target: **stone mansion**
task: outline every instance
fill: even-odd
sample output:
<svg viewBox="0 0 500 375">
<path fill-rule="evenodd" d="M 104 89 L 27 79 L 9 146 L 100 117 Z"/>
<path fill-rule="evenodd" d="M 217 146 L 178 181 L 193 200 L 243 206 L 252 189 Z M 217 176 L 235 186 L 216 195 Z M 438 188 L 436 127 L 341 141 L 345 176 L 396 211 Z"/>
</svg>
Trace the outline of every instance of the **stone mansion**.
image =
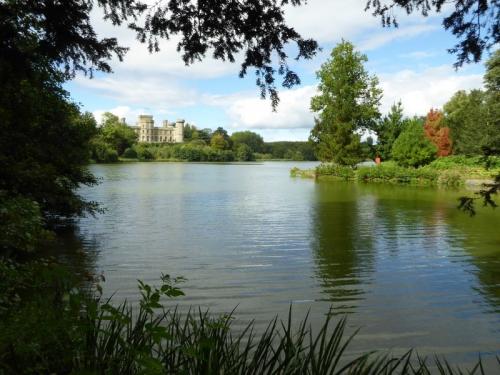
<svg viewBox="0 0 500 375">
<path fill-rule="evenodd" d="M 182 143 L 184 139 L 184 120 L 178 120 L 174 123 L 170 123 L 166 120 L 163 121 L 162 127 L 155 127 L 154 124 L 153 116 L 147 115 L 139 115 L 136 126 L 129 126 L 135 131 L 138 136 L 138 141 L 148 143 Z M 121 119 L 124 124 L 126 119 Z"/>
</svg>

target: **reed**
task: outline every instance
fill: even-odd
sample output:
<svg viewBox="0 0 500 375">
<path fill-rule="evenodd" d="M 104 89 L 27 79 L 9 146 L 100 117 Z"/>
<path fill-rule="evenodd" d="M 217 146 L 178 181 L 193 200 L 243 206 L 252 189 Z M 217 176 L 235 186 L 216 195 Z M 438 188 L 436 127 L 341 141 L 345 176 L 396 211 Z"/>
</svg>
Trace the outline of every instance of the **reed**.
<svg viewBox="0 0 500 375">
<path fill-rule="evenodd" d="M 444 359 L 436 357 L 431 360 L 418 356 L 412 350 L 398 357 L 373 351 L 353 358 L 346 354 L 356 334 L 345 335 L 346 318 L 334 321 L 334 314 L 328 314 L 317 332 L 313 332 L 307 315 L 297 326 L 292 325 L 292 307 L 286 320 L 273 318 L 262 333 L 256 333 L 253 321 L 238 331 L 232 327 L 233 313 L 216 316 L 199 309 L 181 313 L 175 308 L 167 308 L 164 301 L 184 294 L 176 285 L 183 280 L 164 275 L 160 287 L 152 286 L 139 281 L 140 302 L 138 306 L 126 301 L 116 306 L 112 303 L 113 297 L 103 300 L 99 286 L 91 293 L 61 285 L 66 294 L 55 293 L 54 285 L 49 289 L 50 297 L 61 296 L 55 303 L 47 298 L 9 299 L 19 293 L 19 289 L 8 288 L 9 292 L 2 295 L 2 306 L 10 308 L 0 311 L 0 374 L 50 373 L 103 374 L 345 374 L 353 375 L 370 374 L 485 374 L 480 357 L 475 366 L 467 371 L 453 366 Z M 10 280 L 21 281 L 15 274 L 16 270 L 11 264 L 0 268 L 2 274 L 10 273 Z M 28 288 L 39 282 L 37 274 L 30 274 L 25 268 L 21 277 L 31 277 Z M 47 280 L 61 280 L 50 270 Z M 40 284 L 46 291 L 50 284 Z"/>
</svg>

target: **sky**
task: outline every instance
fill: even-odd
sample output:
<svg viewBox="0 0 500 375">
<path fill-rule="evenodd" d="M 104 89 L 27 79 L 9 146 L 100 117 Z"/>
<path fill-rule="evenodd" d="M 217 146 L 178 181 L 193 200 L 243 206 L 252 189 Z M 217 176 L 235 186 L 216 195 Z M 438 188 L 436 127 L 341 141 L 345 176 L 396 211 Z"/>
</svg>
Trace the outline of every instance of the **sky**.
<svg viewBox="0 0 500 375">
<path fill-rule="evenodd" d="M 280 88 L 280 104 L 276 112 L 272 111 L 270 100 L 261 100 L 252 71 L 244 78 L 238 77 L 241 60 L 232 63 L 213 60 L 208 54 L 206 59 L 186 67 L 176 49 L 176 39 L 162 42 L 160 52 L 150 54 L 145 46 L 135 39 L 135 34 L 124 27 L 115 27 L 103 20 L 99 9 L 93 10 L 92 21 L 99 36 L 116 37 L 121 45 L 130 48 L 123 61 L 111 60 L 112 74 L 97 73 L 92 79 L 80 75 L 65 85 L 74 100 L 80 104 L 83 110 L 92 112 L 99 122 L 103 112 L 108 111 L 126 119 L 127 123 L 134 125 L 139 114 L 153 114 L 157 127 L 164 120 L 184 119 L 200 128 L 216 128 L 221 126 L 231 132 L 249 130 L 262 134 L 265 141 L 306 140 L 314 123 L 314 114 L 310 112 L 310 98 L 315 95 L 318 83 L 315 73 L 327 59 L 335 45 L 343 39 L 352 42 L 358 50 L 369 57 L 365 67 L 371 75 L 376 75 L 384 92 L 380 109 L 382 114 L 386 114 L 392 104 L 401 100 L 406 116 L 424 115 L 432 108 L 440 108 L 456 91 L 482 88 L 483 63 L 466 65 L 456 71 L 453 66 L 456 57 L 446 51 L 456 43 L 455 38 L 441 26 L 443 13 L 427 16 L 399 14 L 399 28 L 382 28 L 380 20 L 364 10 L 366 0 L 309 0 L 306 5 L 299 7 L 287 7 L 285 11 L 287 22 L 304 37 L 316 39 L 323 50 L 312 60 L 290 61 L 292 67 L 300 76 L 302 84 L 292 89 Z"/>
</svg>

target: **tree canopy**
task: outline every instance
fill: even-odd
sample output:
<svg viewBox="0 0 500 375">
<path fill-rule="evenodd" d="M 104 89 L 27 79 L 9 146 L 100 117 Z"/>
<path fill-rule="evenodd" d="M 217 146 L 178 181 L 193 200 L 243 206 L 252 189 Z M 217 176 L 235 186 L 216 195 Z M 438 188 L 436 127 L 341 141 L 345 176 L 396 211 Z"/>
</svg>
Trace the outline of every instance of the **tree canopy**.
<svg viewBox="0 0 500 375">
<path fill-rule="evenodd" d="M 424 16 L 428 16 L 431 11 L 441 12 L 446 4 L 452 3 L 453 7 L 451 13 L 443 18 L 443 26 L 446 30 L 450 30 L 453 35 L 458 38 L 458 42 L 448 51 L 457 55 L 455 66 L 460 68 L 464 63 L 479 62 L 483 56 L 484 51 L 489 49 L 500 43 L 500 0 L 380 0 L 367 0 L 365 10 L 372 10 L 374 16 L 380 16 L 383 26 L 399 26 L 394 10 L 402 9 L 408 14 L 419 12 Z"/>
<path fill-rule="evenodd" d="M 241 131 L 232 133 L 231 137 L 235 150 L 239 144 L 246 144 L 251 148 L 252 152 L 259 152 L 257 153 L 263 152 L 264 148 L 264 141 L 262 137 L 258 134 L 254 132 L 248 131 Z"/>
<path fill-rule="evenodd" d="M 320 81 L 318 88 L 319 94 L 311 99 L 311 109 L 318 114 L 310 136 L 311 141 L 315 144 L 318 158 L 323 161 L 333 161 L 340 164 L 353 165 L 360 159 L 360 136 L 359 132 L 368 129 L 374 129 L 380 114 L 378 109 L 382 93 L 378 86 L 378 79 L 374 76 L 370 76 L 363 65 L 367 60 L 366 56 L 356 51 L 351 42 L 343 41 L 332 50 L 330 58 L 321 67 L 316 76 Z"/>
<path fill-rule="evenodd" d="M 137 140 L 137 135 L 134 130 L 125 124 L 120 122 L 119 118 L 111 113 L 107 112 L 104 113 L 101 125 L 99 129 L 99 137 L 105 142 L 112 146 L 118 155 L 122 155 L 125 150 L 133 145 Z"/>
<path fill-rule="evenodd" d="M 420 120 L 412 119 L 408 124 L 404 130 L 394 143 L 392 151 L 393 158 L 401 165 L 407 167 L 418 167 L 429 163 L 436 158 L 437 147 L 426 138 L 424 134 L 424 127 Z"/>
<path fill-rule="evenodd" d="M 0 51 L 6 60 L 15 61 L 18 70 L 28 72 L 39 57 L 43 59 L 51 69 L 62 73 L 68 79 L 79 71 L 91 75 L 96 71 L 110 72 L 109 59 L 115 54 L 121 61 L 128 48 L 121 47 L 115 38 L 98 38 L 90 19 L 90 12 L 96 5 L 104 10 L 106 20 L 116 25 L 124 24 L 136 32 L 138 40 L 147 44 L 151 52 L 159 50 L 159 41 L 176 36 L 180 38 L 177 47 L 187 65 L 202 59 L 209 53 L 214 59 L 234 62 L 236 54 L 242 53 L 243 59 L 239 76 L 244 77 L 249 69 L 255 69 L 257 76 L 256 81 L 263 97 L 269 95 L 274 106 L 279 102 L 275 80 L 277 75 L 282 77 L 281 85 L 288 88 L 301 83 L 298 75 L 289 68 L 287 44 L 294 43 L 296 47 L 295 59 L 314 57 L 318 49 L 317 41 L 303 37 L 285 22 L 283 6 L 287 4 L 298 6 L 306 2 L 302 0 L 283 0 L 241 1 L 223 0 L 219 1 L 201 0 L 195 2 L 187 1 L 157 1 L 152 5 L 140 0 L 70 0 L 65 1 L 49 0 L 45 1 L 9 1 L 0 3 Z"/>
<path fill-rule="evenodd" d="M 389 113 L 385 116 L 382 119 L 377 125 L 375 130 L 378 136 L 376 151 L 383 160 L 391 159 L 391 152 L 393 144 L 403 130 L 407 123 L 407 119 L 404 119 L 402 103 L 400 101 L 392 105 Z"/>
</svg>

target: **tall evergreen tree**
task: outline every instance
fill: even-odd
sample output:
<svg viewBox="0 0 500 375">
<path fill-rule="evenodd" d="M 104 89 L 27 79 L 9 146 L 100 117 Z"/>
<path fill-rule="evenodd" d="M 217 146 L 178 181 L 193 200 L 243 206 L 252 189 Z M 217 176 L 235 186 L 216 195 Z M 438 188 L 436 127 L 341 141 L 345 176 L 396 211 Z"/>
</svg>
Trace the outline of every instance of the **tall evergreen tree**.
<svg viewBox="0 0 500 375">
<path fill-rule="evenodd" d="M 452 97 L 443 107 L 445 115 L 445 122 L 451 131 L 451 137 L 453 141 L 453 153 L 465 155 L 478 155 L 482 153 L 482 146 L 488 142 L 488 130 L 484 121 L 486 117 L 486 106 L 485 93 L 480 90 L 473 90 L 468 93 L 462 90 L 455 93 Z"/>
<path fill-rule="evenodd" d="M 486 72 L 484 78 L 484 82 L 486 90 L 486 120 L 488 131 L 490 135 L 490 139 L 486 146 L 486 147 L 491 149 L 491 151 L 497 154 L 500 154 L 500 49 L 494 53 L 486 63 Z"/>
<path fill-rule="evenodd" d="M 332 51 L 330 57 L 316 74 L 320 82 L 318 87 L 319 95 L 313 97 L 311 101 L 311 109 L 319 115 L 315 120 L 315 125 L 311 132 L 310 139 L 315 145 L 318 158 L 323 161 L 332 161 L 345 165 L 352 165 L 362 159 L 362 155 L 360 143 L 360 132 L 367 129 L 375 129 L 376 120 L 381 116 L 378 109 L 380 103 L 382 92 L 378 85 L 378 79 L 374 76 L 370 76 L 363 65 L 367 60 L 367 56 L 355 51 L 354 45 L 347 41 L 342 41 Z"/>
<path fill-rule="evenodd" d="M 408 121 L 408 120 L 404 118 L 402 104 L 400 100 L 399 102 L 392 105 L 389 113 L 377 124 L 376 131 L 378 140 L 377 141 L 377 152 L 381 157 L 383 161 L 391 158 L 391 152 L 393 144 L 403 130 Z"/>
<path fill-rule="evenodd" d="M 443 107 L 446 116 L 445 120 L 446 124 L 451 130 L 451 134 L 454 144 L 453 153 L 469 155 L 477 155 L 482 154 L 485 149 L 498 149 L 500 153 L 500 51 L 496 51 L 486 63 L 486 72 L 484 78 L 486 91 L 477 90 L 473 90 L 468 93 L 464 91 L 458 91 Z"/>
</svg>

